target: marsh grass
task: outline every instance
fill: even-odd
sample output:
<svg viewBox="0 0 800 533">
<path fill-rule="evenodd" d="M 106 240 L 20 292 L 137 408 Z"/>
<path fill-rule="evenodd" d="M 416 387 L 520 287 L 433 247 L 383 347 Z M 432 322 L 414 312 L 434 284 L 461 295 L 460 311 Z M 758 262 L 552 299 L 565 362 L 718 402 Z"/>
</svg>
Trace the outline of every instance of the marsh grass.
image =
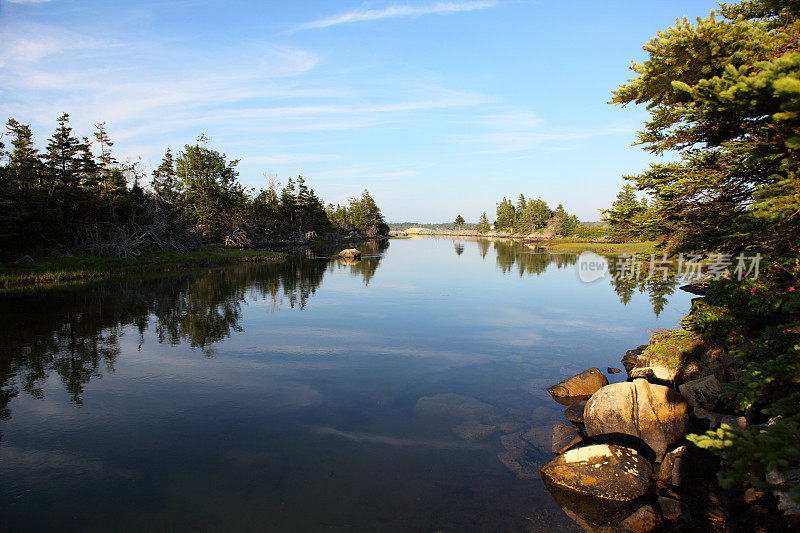
<svg viewBox="0 0 800 533">
<path fill-rule="evenodd" d="M 580 253 L 586 251 L 602 254 L 640 254 L 653 252 L 657 242 L 653 241 L 622 243 L 604 243 L 584 242 L 574 239 L 561 239 L 552 241 L 551 245 L 547 247 L 548 251 L 559 253 Z"/>
<path fill-rule="evenodd" d="M 7 288 L 36 285 L 49 285 L 84 280 L 89 280 L 155 272 L 164 272 L 207 267 L 218 265 L 240 263 L 277 263 L 286 259 L 286 254 L 273 251 L 229 249 L 218 248 L 177 254 L 160 252 L 144 254 L 132 259 L 123 259 L 116 257 L 94 256 L 80 256 L 47 258 L 34 263 L 0 265 L 0 288 Z"/>
</svg>

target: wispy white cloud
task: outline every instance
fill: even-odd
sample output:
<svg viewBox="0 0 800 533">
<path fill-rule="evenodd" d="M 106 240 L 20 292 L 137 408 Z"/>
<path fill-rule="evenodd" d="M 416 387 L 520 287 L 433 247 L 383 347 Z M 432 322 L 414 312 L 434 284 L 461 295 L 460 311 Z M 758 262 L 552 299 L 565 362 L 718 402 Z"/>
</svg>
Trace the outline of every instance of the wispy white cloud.
<svg viewBox="0 0 800 533">
<path fill-rule="evenodd" d="M 637 125 L 631 121 L 622 121 L 591 127 L 569 129 L 548 124 L 537 114 L 524 110 L 502 110 L 488 113 L 471 121 L 475 133 L 460 135 L 457 140 L 464 143 L 482 145 L 485 153 L 514 153 L 521 152 L 545 145 L 548 150 L 564 150 L 572 148 L 576 141 L 603 136 L 637 131 Z"/>
<path fill-rule="evenodd" d="M 10 3 L 23 4 L 34 4 L 50 2 L 52 0 L 6 0 Z"/>
<path fill-rule="evenodd" d="M 299 25 L 291 31 L 298 31 L 325 28 L 342 24 L 402 17 L 412 17 L 433 14 L 445 14 L 478 10 L 486 9 L 494 6 L 498 3 L 494 1 L 473 1 L 469 2 L 438 2 L 434 4 L 422 6 L 400 5 L 393 5 L 382 9 L 354 10 L 328 18 L 313 21 Z"/>
</svg>

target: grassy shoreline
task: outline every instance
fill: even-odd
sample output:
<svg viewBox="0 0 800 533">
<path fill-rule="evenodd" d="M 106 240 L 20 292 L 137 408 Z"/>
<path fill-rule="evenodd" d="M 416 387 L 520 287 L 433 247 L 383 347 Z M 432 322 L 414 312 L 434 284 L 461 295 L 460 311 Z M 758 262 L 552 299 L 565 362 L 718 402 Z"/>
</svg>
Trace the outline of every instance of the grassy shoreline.
<svg viewBox="0 0 800 533">
<path fill-rule="evenodd" d="M 128 260 L 115 257 L 85 256 L 61 257 L 49 258 L 33 263 L 0 265 L 0 289 L 21 287 L 42 286 L 79 281 L 93 280 L 157 272 L 167 272 L 239 263 L 278 263 L 287 259 L 287 254 L 280 252 L 261 250 L 213 249 L 180 253 L 157 252 L 144 254 Z"/>
<path fill-rule="evenodd" d="M 648 253 L 653 250 L 657 243 L 653 241 L 622 243 L 612 243 L 582 242 L 571 239 L 564 239 L 560 240 L 553 240 L 551 245 L 546 248 L 550 252 L 572 254 L 577 254 L 586 251 L 601 254 L 637 254 Z"/>
</svg>

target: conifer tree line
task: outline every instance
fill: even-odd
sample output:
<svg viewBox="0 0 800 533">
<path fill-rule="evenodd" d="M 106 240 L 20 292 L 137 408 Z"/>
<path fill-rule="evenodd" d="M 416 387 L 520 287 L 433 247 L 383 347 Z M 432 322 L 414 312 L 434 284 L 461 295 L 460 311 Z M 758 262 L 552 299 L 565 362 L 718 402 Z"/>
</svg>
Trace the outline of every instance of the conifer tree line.
<svg viewBox="0 0 800 533">
<path fill-rule="evenodd" d="M 388 230 L 378 205 L 366 190 L 346 206 L 325 206 L 301 176 L 288 180 L 284 187 L 272 179 L 265 188 L 246 190 L 238 181 L 237 161 L 209 147 L 209 139 L 203 135 L 177 152 L 167 149 L 160 164 L 153 172 L 149 186 L 143 186 L 147 177 L 139 162 L 120 162 L 114 157 L 113 144 L 104 123 L 97 124 L 91 136 L 78 137 L 70 126 L 68 113 L 57 118 L 57 128 L 42 150 L 36 146 L 30 126 L 11 118 L 6 122 L 4 135 L 0 136 L 0 250 L 4 256 L 20 253 L 93 253 L 126 256 L 157 250 L 184 250 L 205 244 L 257 246 L 280 240 L 291 240 L 314 231 L 317 236 L 333 237 L 355 231 L 365 236 L 375 237 L 387 234 Z"/>
<path fill-rule="evenodd" d="M 573 236 L 578 229 L 580 223 L 576 215 L 572 215 L 566 212 L 562 205 L 558 204 L 555 210 L 551 209 L 545 201 L 540 198 L 525 198 L 524 194 L 520 194 L 516 204 L 505 197 L 497 204 L 496 213 L 495 230 L 515 233 L 528 234 L 549 228 L 556 234 L 564 236 Z M 484 212 L 479 222 L 479 231 L 488 231 L 488 221 Z"/>
<path fill-rule="evenodd" d="M 625 184 L 609 208 L 601 210 L 603 222 L 607 223 L 607 234 L 612 240 L 622 242 L 640 240 L 654 240 L 662 237 L 666 228 L 665 219 L 659 215 L 663 207 L 658 203 L 658 199 L 653 199 L 645 195 L 639 200 L 635 186 L 629 184 Z"/>
<path fill-rule="evenodd" d="M 611 104 L 645 104 L 649 114 L 637 142 L 654 155 L 672 151 L 680 156 L 675 162 L 653 164 L 642 173 L 625 177 L 628 182 L 604 216 L 613 234 L 621 239 L 644 235 L 658 238 L 665 252 L 728 257 L 761 255 L 759 276 L 731 274 L 711 281 L 707 296 L 693 303 L 691 313 L 682 321 L 683 333 L 725 352 L 736 378 L 722 384 L 719 410 L 747 417 L 747 428 L 734 428 L 725 424 L 702 435 L 690 436 L 691 442 L 720 454 L 723 469 L 717 477 L 724 488 L 756 487 L 775 490 L 782 508 L 789 508 L 789 497 L 800 503 L 800 331 L 800 3 L 796 0 L 747 0 L 721 5 L 718 12 L 691 22 L 684 18 L 652 38 L 644 47 L 649 57 L 643 62 L 631 64 L 635 76 L 613 93 Z M 647 200 L 637 200 L 637 191 L 646 195 Z"/>
</svg>

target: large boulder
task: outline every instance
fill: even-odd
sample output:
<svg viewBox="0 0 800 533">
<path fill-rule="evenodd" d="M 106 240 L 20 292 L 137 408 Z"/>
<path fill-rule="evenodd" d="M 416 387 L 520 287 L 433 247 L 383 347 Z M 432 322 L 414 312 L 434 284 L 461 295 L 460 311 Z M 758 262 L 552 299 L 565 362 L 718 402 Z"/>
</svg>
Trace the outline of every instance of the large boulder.
<svg viewBox="0 0 800 533">
<path fill-rule="evenodd" d="M 584 414 L 584 419 L 587 435 L 592 436 L 607 434 L 624 434 L 640 438 L 655 452 L 658 462 L 663 458 L 668 446 L 684 436 L 687 421 L 688 405 L 680 394 L 667 387 L 650 383 L 643 379 L 637 379 L 632 382 L 624 382 L 603 387 L 588 400 Z"/>
<path fill-rule="evenodd" d="M 593 394 L 602 387 L 608 385 L 608 380 L 604 374 L 597 368 L 591 368 L 574 376 L 570 377 L 546 389 L 555 400 L 564 405 L 569 405 L 578 400 L 586 400 Z"/>
<path fill-rule="evenodd" d="M 652 465 L 634 449 L 614 445 L 598 444 L 570 449 L 542 467 L 541 474 L 548 487 L 553 486 L 574 493 L 612 502 L 622 503 L 629 502 L 649 492 L 651 488 Z"/>
</svg>

